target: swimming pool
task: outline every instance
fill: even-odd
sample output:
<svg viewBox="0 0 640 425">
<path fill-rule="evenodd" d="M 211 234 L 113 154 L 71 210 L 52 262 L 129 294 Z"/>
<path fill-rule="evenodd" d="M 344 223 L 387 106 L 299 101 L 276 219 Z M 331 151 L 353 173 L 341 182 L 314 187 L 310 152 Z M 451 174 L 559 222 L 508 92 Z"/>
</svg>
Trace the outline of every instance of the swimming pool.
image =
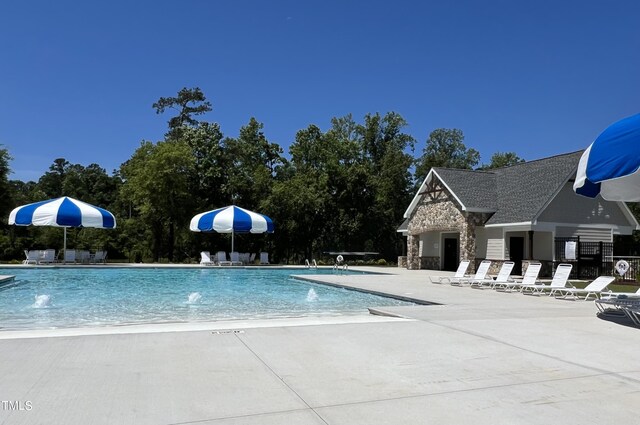
<svg viewBox="0 0 640 425">
<path fill-rule="evenodd" d="M 192 322 L 225 320 L 356 314 L 366 312 L 367 307 L 411 304 L 406 302 L 355 291 L 295 280 L 290 275 L 333 273 L 333 270 L 254 268 L 238 269 L 217 267 L 192 269 L 164 268 L 99 268 L 3 269 L 0 274 L 16 274 L 16 284 L 0 291 L 0 329 L 39 329 L 119 325 L 152 323 Z"/>
</svg>

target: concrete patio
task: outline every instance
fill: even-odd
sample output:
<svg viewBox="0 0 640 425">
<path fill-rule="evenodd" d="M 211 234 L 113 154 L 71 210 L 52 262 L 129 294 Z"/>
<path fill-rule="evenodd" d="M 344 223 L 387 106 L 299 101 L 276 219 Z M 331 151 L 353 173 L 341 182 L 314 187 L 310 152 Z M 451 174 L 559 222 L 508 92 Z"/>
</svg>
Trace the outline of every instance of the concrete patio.
<svg viewBox="0 0 640 425">
<path fill-rule="evenodd" d="M 437 303 L 438 305 L 381 308 L 378 313 L 396 315 L 403 318 L 367 315 L 320 319 L 300 318 L 277 320 L 187 324 L 32 332 L 0 332 L 0 423 L 5 424 L 345 424 L 548 424 L 628 424 L 638 422 L 637 400 L 640 395 L 640 329 L 597 317 L 594 302 L 570 301 L 429 283 L 428 274 L 443 273 L 389 268 L 390 275 L 342 275 L 316 276 L 317 280 Z"/>
</svg>

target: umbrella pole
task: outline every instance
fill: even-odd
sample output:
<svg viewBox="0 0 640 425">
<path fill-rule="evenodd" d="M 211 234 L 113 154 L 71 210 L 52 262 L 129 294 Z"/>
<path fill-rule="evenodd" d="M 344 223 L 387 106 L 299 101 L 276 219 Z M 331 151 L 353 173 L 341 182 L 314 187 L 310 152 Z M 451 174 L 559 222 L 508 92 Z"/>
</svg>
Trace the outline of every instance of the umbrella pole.
<svg viewBox="0 0 640 425">
<path fill-rule="evenodd" d="M 232 251 L 230 252 L 234 252 L 234 232 L 232 229 Z"/>
<path fill-rule="evenodd" d="M 64 234 L 63 253 L 63 264 L 66 264 L 66 253 L 67 235 L 67 227 L 64 227 Z"/>
</svg>

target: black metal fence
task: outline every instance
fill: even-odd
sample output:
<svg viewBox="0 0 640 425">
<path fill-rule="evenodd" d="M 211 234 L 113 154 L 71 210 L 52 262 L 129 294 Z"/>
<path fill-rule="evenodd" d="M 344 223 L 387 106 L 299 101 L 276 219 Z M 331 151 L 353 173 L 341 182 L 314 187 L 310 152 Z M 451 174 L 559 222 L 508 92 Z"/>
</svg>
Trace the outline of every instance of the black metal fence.
<svg viewBox="0 0 640 425">
<path fill-rule="evenodd" d="M 584 242 L 580 241 L 579 237 L 563 238 L 557 237 L 555 240 L 555 256 L 554 269 L 557 264 L 562 263 L 568 263 L 574 265 L 570 278 L 593 279 L 603 275 L 614 275 L 614 270 L 613 243 L 609 242 Z"/>
</svg>

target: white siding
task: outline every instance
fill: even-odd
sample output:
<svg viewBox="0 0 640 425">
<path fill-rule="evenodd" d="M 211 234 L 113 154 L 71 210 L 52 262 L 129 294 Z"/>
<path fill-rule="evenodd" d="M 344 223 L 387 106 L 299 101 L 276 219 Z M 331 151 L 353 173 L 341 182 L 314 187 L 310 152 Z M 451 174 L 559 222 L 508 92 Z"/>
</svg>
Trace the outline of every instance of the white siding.
<svg viewBox="0 0 640 425">
<path fill-rule="evenodd" d="M 503 239 L 487 239 L 487 254 L 486 258 L 492 260 L 504 260 L 505 247 Z"/>
<path fill-rule="evenodd" d="M 505 245 L 503 233 L 503 230 L 499 228 L 485 228 L 485 238 L 484 245 L 486 248 L 486 256 L 483 258 L 494 260 L 501 260 L 505 259 Z"/>
<path fill-rule="evenodd" d="M 580 237 L 580 240 L 584 242 L 612 242 L 613 238 L 611 229 L 595 228 L 558 227 L 556 231 L 556 237 Z"/>
</svg>

